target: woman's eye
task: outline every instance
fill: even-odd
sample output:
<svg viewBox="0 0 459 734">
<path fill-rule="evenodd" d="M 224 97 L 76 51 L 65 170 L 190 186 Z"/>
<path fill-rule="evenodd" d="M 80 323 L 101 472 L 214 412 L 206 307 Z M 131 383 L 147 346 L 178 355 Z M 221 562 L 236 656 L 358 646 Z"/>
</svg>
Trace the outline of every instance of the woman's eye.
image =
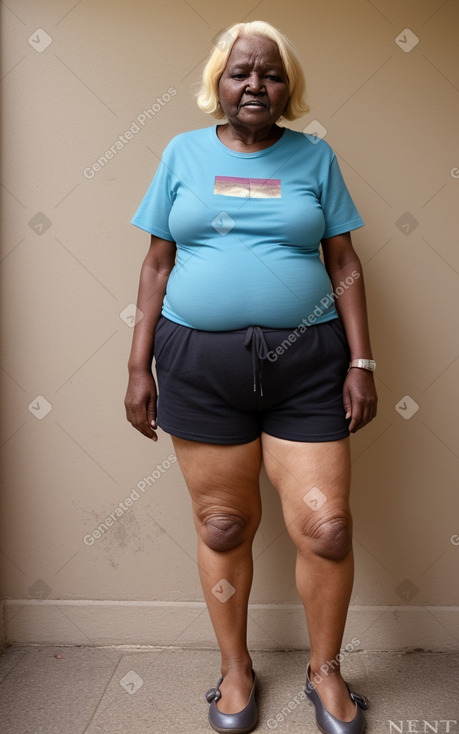
<svg viewBox="0 0 459 734">
<path fill-rule="evenodd" d="M 266 74 L 266 79 L 277 82 L 283 82 L 282 78 L 276 75 L 272 74 Z M 232 74 L 232 78 L 237 80 L 239 79 L 243 79 L 247 78 L 248 74 L 242 72 L 238 73 Z"/>
</svg>

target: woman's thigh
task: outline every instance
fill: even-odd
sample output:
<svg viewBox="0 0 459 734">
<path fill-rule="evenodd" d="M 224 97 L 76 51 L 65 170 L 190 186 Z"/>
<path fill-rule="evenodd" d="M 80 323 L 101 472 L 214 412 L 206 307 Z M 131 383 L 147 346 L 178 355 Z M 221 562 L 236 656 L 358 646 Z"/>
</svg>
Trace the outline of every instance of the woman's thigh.
<svg viewBox="0 0 459 734">
<path fill-rule="evenodd" d="M 261 510 L 259 479 L 261 464 L 261 444 L 259 438 L 252 442 L 236 445 L 220 445 L 188 440 L 172 436 L 177 458 L 191 497 L 195 519 L 199 524 L 213 515 L 237 517 L 245 524 L 258 523 Z"/>
<path fill-rule="evenodd" d="M 350 451 L 349 438 L 329 442 L 309 443 L 280 439 L 264 433 L 261 438 L 264 463 L 268 477 L 278 492 L 282 503 L 283 512 L 287 528 L 294 541 L 299 537 L 317 535 L 321 527 L 327 523 L 345 522 L 350 528 L 351 520 L 349 506 L 350 480 Z"/>
</svg>

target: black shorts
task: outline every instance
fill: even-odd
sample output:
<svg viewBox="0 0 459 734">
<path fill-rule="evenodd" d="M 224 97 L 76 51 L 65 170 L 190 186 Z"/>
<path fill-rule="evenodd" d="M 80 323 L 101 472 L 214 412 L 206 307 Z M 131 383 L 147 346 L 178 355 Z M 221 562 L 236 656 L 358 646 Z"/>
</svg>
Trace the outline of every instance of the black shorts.
<svg viewBox="0 0 459 734">
<path fill-rule="evenodd" d="M 350 354 L 343 327 L 339 319 L 308 327 L 302 334 L 300 329 L 269 329 L 256 326 L 234 331 L 214 332 L 197 330 L 182 326 L 161 316 L 156 329 L 154 352 L 159 391 L 157 422 L 161 429 L 170 434 L 185 439 L 217 444 L 242 444 L 255 440 L 262 432 L 284 439 L 307 442 L 322 442 L 338 440 L 348 436 L 350 419 L 346 420 L 343 404 L 343 383 L 348 369 Z"/>
</svg>

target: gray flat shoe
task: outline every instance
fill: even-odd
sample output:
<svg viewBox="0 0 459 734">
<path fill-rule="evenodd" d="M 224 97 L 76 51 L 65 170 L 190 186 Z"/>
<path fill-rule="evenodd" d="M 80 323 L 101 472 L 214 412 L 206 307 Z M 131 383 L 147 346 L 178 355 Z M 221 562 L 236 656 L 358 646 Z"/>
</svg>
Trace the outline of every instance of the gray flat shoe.
<svg viewBox="0 0 459 734">
<path fill-rule="evenodd" d="M 209 722 L 213 729 L 221 734 L 247 734 L 255 728 L 258 722 L 258 717 L 257 708 L 255 700 L 256 676 L 252 669 L 253 685 L 247 706 L 240 712 L 233 714 L 227 714 L 220 711 L 217 707 L 216 703 L 221 697 L 221 693 L 219 688 L 224 678 L 220 678 L 215 688 L 211 688 L 206 694 L 206 699 L 210 705 L 209 712 Z"/>
<path fill-rule="evenodd" d="M 348 685 L 347 686 L 351 700 L 355 703 L 356 711 L 354 718 L 350 721 L 346 722 L 340 720 L 335 717 L 326 710 L 318 693 L 314 685 L 309 678 L 309 664 L 308 666 L 306 680 L 305 692 L 309 699 L 313 704 L 315 708 L 317 726 L 323 734 L 363 734 L 366 724 L 362 709 L 368 709 L 368 704 L 366 698 L 358 694 L 351 692 Z"/>
</svg>

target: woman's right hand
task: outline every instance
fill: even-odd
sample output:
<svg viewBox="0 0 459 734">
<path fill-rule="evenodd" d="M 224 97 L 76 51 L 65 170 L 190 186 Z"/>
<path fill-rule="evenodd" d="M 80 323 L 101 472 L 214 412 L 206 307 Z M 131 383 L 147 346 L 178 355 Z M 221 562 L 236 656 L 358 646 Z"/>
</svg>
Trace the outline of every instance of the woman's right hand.
<svg viewBox="0 0 459 734">
<path fill-rule="evenodd" d="M 151 370 L 130 371 L 129 381 L 124 403 L 125 405 L 127 419 L 131 424 L 135 428 L 148 438 L 157 441 L 158 437 L 156 431 L 157 426 L 156 419 L 156 413 L 157 391 L 155 382 Z"/>
</svg>

